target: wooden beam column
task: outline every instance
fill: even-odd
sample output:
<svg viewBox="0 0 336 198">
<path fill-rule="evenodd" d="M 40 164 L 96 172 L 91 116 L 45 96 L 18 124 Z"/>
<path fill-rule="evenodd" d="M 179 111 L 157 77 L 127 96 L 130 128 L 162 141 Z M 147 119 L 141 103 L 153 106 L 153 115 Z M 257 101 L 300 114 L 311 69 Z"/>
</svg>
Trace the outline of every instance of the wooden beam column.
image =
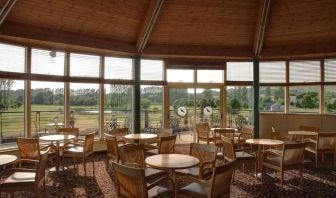
<svg viewBox="0 0 336 198">
<path fill-rule="evenodd" d="M 140 83 L 141 65 L 141 61 L 140 56 L 138 56 L 133 59 L 133 77 L 134 81 L 133 92 L 133 98 L 132 103 L 133 101 L 132 110 L 132 118 L 133 128 L 132 133 L 135 134 L 139 134 L 140 132 L 141 109 L 140 106 L 140 90 L 141 92 Z"/>
<path fill-rule="evenodd" d="M 11 10 L 14 6 L 17 0 L 7 0 L 3 7 L 0 10 L 0 27 L 10 12 Z"/>
<path fill-rule="evenodd" d="M 142 53 L 145 47 L 146 46 L 155 24 L 161 8 L 163 4 L 164 0 L 151 0 L 148 7 L 147 12 L 141 27 L 140 28 L 139 35 L 137 41 L 136 47 L 138 52 L 141 53 Z"/>
<path fill-rule="evenodd" d="M 254 129 L 254 138 L 259 138 L 259 61 L 258 59 L 254 59 L 253 64 L 253 111 Z"/>
<path fill-rule="evenodd" d="M 259 7 L 257 17 L 257 23 L 255 37 L 254 41 L 253 52 L 256 57 L 259 57 L 261 53 L 263 47 L 265 31 L 269 18 L 270 14 L 271 2 L 271 0 L 260 0 L 259 3 Z"/>
</svg>

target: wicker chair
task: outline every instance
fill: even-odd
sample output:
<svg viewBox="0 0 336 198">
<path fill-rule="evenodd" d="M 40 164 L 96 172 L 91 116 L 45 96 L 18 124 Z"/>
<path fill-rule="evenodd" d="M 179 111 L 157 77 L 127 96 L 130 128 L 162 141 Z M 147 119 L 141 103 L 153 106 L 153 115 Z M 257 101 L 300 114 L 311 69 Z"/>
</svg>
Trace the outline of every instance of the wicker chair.
<svg viewBox="0 0 336 198">
<path fill-rule="evenodd" d="M 47 197 L 45 186 L 45 177 L 46 177 L 45 173 L 46 165 L 48 158 L 47 154 L 40 155 L 40 160 L 35 160 L 23 159 L 19 160 L 14 163 L 11 175 L 5 179 L 0 183 L 0 197 L 2 192 L 6 192 L 11 193 L 11 197 L 15 197 L 13 192 L 20 191 L 29 191 L 34 193 L 36 195 L 33 197 L 40 197 L 39 189 L 43 184 L 44 192 L 44 197 Z M 19 168 L 22 164 L 31 164 L 35 166 L 35 169 Z"/>
<path fill-rule="evenodd" d="M 105 132 L 105 137 L 107 149 L 107 157 L 106 166 L 106 170 L 108 170 L 109 160 L 112 159 L 112 161 L 116 161 L 118 163 L 120 161 L 119 146 L 121 146 L 122 145 L 118 145 L 118 142 L 116 136 L 107 134 Z"/>
<path fill-rule="evenodd" d="M 307 147 L 306 145 L 305 151 L 307 154 L 314 155 L 315 159 L 315 167 L 318 167 L 319 163 L 319 159 L 320 155 L 322 157 L 322 161 L 324 161 L 324 158 L 325 154 L 329 154 L 333 155 L 333 164 L 335 167 L 336 163 L 336 135 L 333 133 L 318 133 L 317 138 L 317 140 L 311 140 L 313 139 L 306 140 Z"/>
<path fill-rule="evenodd" d="M 221 138 L 222 136 L 232 138 L 230 139 L 234 139 L 235 135 L 235 129 L 231 128 L 215 128 L 214 131 L 214 142 L 217 147 L 222 148 L 223 146 L 222 140 Z"/>
<path fill-rule="evenodd" d="M 148 185 L 145 175 L 145 170 L 142 168 L 136 168 L 128 166 L 121 165 L 114 162 L 112 162 L 113 167 L 115 172 L 116 178 L 117 196 L 125 198 L 137 198 L 160 197 L 174 197 L 174 184 L 172 180 L 167 177 L 163 177 Z M 172 184 L 173 190 L 168 190 L 167 188 L 159 187 L 158 185 L 163 183 L 166 181 L 170 181 Z"/>
<path fill-rule="evenodd" d="M 117 129 L 113 129 L 111 132 L 111 136 L 112 135 L 116 136 L 118 143 L 126 143 L 125 138 L 124 140 L 124 136 L 128 134 L 128 128 L 115 128 Z"/>
<path fill-rule="evenodd" d="M 209 182 L 202 180 L 196 180 L 192 183 L 186 186 L 179 190 L 179 195 L 185 195 L 189 197 L 206 198 L 215 198 L 219 197 L 224 198 L 229 198 L 230 196 L 230 192 L 233 168 L 235 167 L 235 162 L 230 162 L 230 163 L 215 167 L 214 170 L 212 174 L 212 178 Z"/>
<path fill-rule="evenodd" d="M 146 144 L 144 144 L 144 148 L 146 151 L 149 150 L 158 149 L 160 138 L 161 137 L 167 136 L 171 136 L 172 135 L 172 131 L 171 129 L 163 128 L 159 128 L 158 131 L 157 135 L 157 139 L 153 142 L 146 141 Z"/>
<path fill-rule="evenodd" d="M 64 158 L 67 157 L 73 158 L 74 162 L 74 166 L 75 168 L 76 160 L 78 158 L 83 160 L 84 169 L 85 175 L 86 177 L 86 159 L 91 156 L 92 160 L 93 170 L 93 174 L 95 174 L 94 159 L 93 144 L 95 133 L 90 133 L 85 136 L 85 138 L 84 143 L 80 142 L 74 142 L 76 143 L 69 142 L 65 144 L 64 143 L 63 152 L 62 164 L 64 164 Z M 68 148 L 68 145 L 72 145 L 73 143 L 73 146 L 69 146 Z M 78 175 L 78 170 L 77 173 Z"/>
<path fill-rule="evenodd" d="M 255 156 L 246 152 L 242 149 L 236 149 L 235 151 L 233 141 L 231 138 L 223 137 L 222 136 L 223 146 L 223 151 L 222 155 L 224 162 L 230 162 L 235 160 L 237 165 L 238 165 L 242 164 L 244 172 L 245 172 L 245 164 L 248 163 L 255 163 L 256 170 L 257 168 L 257 161 Z M 232 172 L 235 173 L 235 169 Z M 234 179 L 234 174 L 233 175 L 233 181 Z"/>
<path fill-rule="evenodd" d="M 302 180 L 304 164 L 304 151 L 306 143 L 297 143 L 293 144 L 284 144 L 283 147 L 282 151 L 271 149 L 266 150 L 264 154 L 263 153 L 262 174 L 262 179 L 263 179 L 266 172 L 266 168 L 269 168 L 280 172 L 281 188 L 283 188 L 284 172 L 284 171 L 289 170 L 293 170 L 298 169 L 300 172 L 300 176 L 301 186 L 303 185 Z"/>
<path fill-rule="evenodd" d="M 74 135 L 75 137 L 75 139 L 73 140 L 65 140 L 65 141 L 60 143 L 60 147 L 62 148 L 63 147 L 65 143 L 72 142 L 78 142 L 79 138 L 79 128 L 58 128 L 57 130 L 57 134 L 58 133 L 65 135 Z M 68 146 L 70 146 L 69 144 Z M 71 146 L 73 146 L 72 144 Z"/>
<path fill-rule="evenodd" d="M 190 176 L 194 178 L 198 178 L 203 179 L 208 177 L 211 175 L 212 171 L 215 166 L 216 157 L 217 153 L 217 147 L 214 145 L 191 143 L 190 146 L 190 155 L 195 157 L 199 159 L 199 166 L 186 169 L 180 169 L 175 171 L 177 175 L 178 174 L 186 176 Z"/>
<path fill-rule="evenodd" d="M 234 137 L 234 145 L 238 145 L 238 147 L 244 147 L 245 143 L 245 142 L 247 139 L 251 139 L 253 135 L 254 130 L 254 126 L 250 125 L 243 125 L 241 131 L 237 137 Z"/>
<path fill-rule="evenodd" d="M 209 143 L 214 141 L 213 138 L 213 137 L 210 132 L 210 128 L 208 123 L 199 123 L 197 124 L 196 125 L 197 139 L 197 143 L 199 143 L 199 141 L 206 141 L 208 145 Z"/>
<path fill-rule="evenodd" d="M 16 141 L 17 141 L 18 148 L 19 152 L 20 159 L 39 160 L 40 160 L 41 155 L 46 154 L 48 155 L 48 159 L 52 159 L 56 158 L 56 149 L 55 145 L 51 144 L 50 144 L 46 146 L 40 147 L 39 143 L 39 139 L 35 138 L 28 138 L 18 137 Z"/>
<path fill-rule="evenodd" d="M 148 181 L 152 181 L 157 178 L 163 176 L 165 176 L 167 173 L 163 171 L 147 167 L 145 162 L 145 158 L 144 149 L 142 144 L 126 144 L 119 147 L 120 159 L 122 164 L 125 165 L 139 168 L 143 168 L 145 171 L 146 180 Z"/>
<path fill-rule="evenodd" d="M 162 136 L 160 137 L 158 142 L 159 144 L 158 149 L 157 149 L 146 151 L 146 155 L 166 154 L 174 153 L 175 144 L 176 140 L 177 134 L 173 134 L 175 135 L 166 136 Z"/>
</svg>

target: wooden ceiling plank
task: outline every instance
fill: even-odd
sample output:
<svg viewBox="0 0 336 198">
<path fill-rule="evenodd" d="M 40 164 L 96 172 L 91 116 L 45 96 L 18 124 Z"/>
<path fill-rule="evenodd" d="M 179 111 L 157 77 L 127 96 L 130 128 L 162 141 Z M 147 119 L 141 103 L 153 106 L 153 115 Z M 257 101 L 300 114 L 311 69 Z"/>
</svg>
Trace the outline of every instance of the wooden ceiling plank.
<svg viewBox="0 0 336 198">
<path fill-rule="evenodd" d="M 162 6 L 164 2 L 164 0 L 151 0 L 149 6 L 144 20 L 141 26 L 139 35 L 137 41 L 136 47 L 139 53 L 141 53 L 144 49 L 146 46 L 150 36 L 154 27 L 159 14 Z"/>
<path fill-rule="evenodd" d="M 259 57 L 262 50 L 265 36 L 265 32 L 269 18 L 271 10 L 271 6 L 272 0 L 260 0 L 261 5 L 262 3 L 261 7 L 259 7 L 257 18 L 257 24 L 254 42 L 253 48 L 253 52 L 256 57 Z"/>
<path fill-rule="evenodd" d="M 1 7 L 0 14 L 0 28 L 2 24 L 8 15 L 11 10 L 14 6 L 17 0 L 7 0 L 2 8 Z"/>
<path fill-rule="evenodd" d="M 134 44 L 120 41 L 102 39 L 93 37 L 89 37 L 79 34 L 72 33 L 60 31 L 50 30 L 45 28 L 41 28 L 34 26 L 27 25 L 19 23 L 12 22 L 8 22 L 4 23 L 2 27 L 0 27 L 0 35 L 15 37 L 19 38 L 32 39 L 50 42 L 80 46 L 94 48 L 99 48 L 105 50 L 109 50 L 117 52 L 136 53 L 136 50 Z"/>
</svg>

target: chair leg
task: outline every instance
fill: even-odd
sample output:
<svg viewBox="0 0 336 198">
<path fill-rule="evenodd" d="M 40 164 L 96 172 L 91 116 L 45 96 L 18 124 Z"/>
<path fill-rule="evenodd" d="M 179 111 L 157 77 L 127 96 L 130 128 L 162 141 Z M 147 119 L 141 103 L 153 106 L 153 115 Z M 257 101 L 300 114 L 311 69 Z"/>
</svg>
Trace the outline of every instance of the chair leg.
<svg viewBox="0 0 336 198">
<path fill-rule="evenodd" d="M 109 157 L 107 157 L 106 164 L 106 171 L 108 171 L 109 159 Z"/>
<path fill-rule="evenodd" d="M 43 185 L 44 197 L 47 198 L 46 184 L 45 180 L 44 178 Z"/>
<path fill-rule="evenodd" d="M 84 174 L 86 177 L 86 161 L 85 157 L 83 157 L 83 162 L 84 170 Z"/>
<path fill-rule="evenodd" d="M 301 168 L 300 171 L 300 180 L 301 190 L 303 190 L 303 168 Z"/>
<path fill-rule="evenodd" d="M 281 188 L 283 191 L 283 185 L 284 175 L 284 171 L 282 170 L 280 172 L 280 176 Z"/>
<path fill-rule="evenodd" d="M 261 175 L 261 182 L 263 183 L 264 182 L 264 178 L 266 173 L 266 169 L 264 165 L 262 168 Z"/>
<path fill-rule="evenodd" d="M 317 170 L 318 166 L 318 154 L 316 152 L 315 159 L 315 167 Z"/>
<path fill-rule="evenodd" d="M 232 177 L 232 182 L 234 182 L 235 174 L 235 168 L 233 168 Z"/>
<path fill-rule="evenodd" d="M 95 170 L 94 159 L 94 155 L 92 153 L 92 161 L 93 171 L 93 175 L 95 175 Z"/>
</svg>

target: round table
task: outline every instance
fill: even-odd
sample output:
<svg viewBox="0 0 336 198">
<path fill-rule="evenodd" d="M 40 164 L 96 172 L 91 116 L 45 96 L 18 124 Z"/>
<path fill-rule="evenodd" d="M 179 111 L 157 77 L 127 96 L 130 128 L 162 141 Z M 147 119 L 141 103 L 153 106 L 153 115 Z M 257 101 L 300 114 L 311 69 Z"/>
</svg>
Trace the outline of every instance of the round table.
<svg viewBox="0 0 336 198">
<path fill-rule="evenodd" d="M 52 135 L 48 135 L 39 137 L 40 140 L 53 142 L 54 140 L 56 143 L 56 156 L 57 154 L 56 161 L 56 169 L 57 173 L 59 171 L 60 161 L 60 141 L 71 140 L 71 139 L 75 139 L 75 136 L 73 135 L 56 134 Z"/>
<path fill-rule="evenodd" d="M 258 149 L 256 153 L 257 165 L 257 170 L 260 171 L 262 167 L 261 168 L 262 162 L 261 164 L 262 156 L 262 151 L 263 151 L 265 147 L 270 146 L 276 146 L 283 145 L 284 143 L 284 142 L 280 140 L 270 139 L 247 139 L 246 142 L 247 144 L 256 145 L 258 146 Z M 258 177 L 259 176 L 259 172 L 256 176 Z"/>
<path fill-rule="evenodd" d="M 155 134 L 149 134 L 141 133 L 139 134 L 129 134 L 124 136 L 124 139 L 135 141 L 139 141 L 141 143 L 145 142 L 144 141 L 157 138 L 157 135 Z"/>
<path fill-rule="evenodd" d="M 147 165 L 153 168 L 163 170 L 168 170 L 169 174 L 169 177 L 174 181 L 175 185 L 175 197 L 177 194 L 177 189 L 175 179 L 175 170 L 178 169 L 184 169 L 194 167 L 198 165 L 200 160 L 192 156 L 181 154 L 158 154 L 160 155 L 155 155 L 147 157 L 145 161 Z"/>
<path fill-rule="evenodd" d="M 0 167 L 3 166 L 5 166 L 12 163 L 17 160 L 17 157 L 14 155 L 8 155 L 6 154 L 2 155 L 1 153 L 0 158 Z"/>
</svg>

